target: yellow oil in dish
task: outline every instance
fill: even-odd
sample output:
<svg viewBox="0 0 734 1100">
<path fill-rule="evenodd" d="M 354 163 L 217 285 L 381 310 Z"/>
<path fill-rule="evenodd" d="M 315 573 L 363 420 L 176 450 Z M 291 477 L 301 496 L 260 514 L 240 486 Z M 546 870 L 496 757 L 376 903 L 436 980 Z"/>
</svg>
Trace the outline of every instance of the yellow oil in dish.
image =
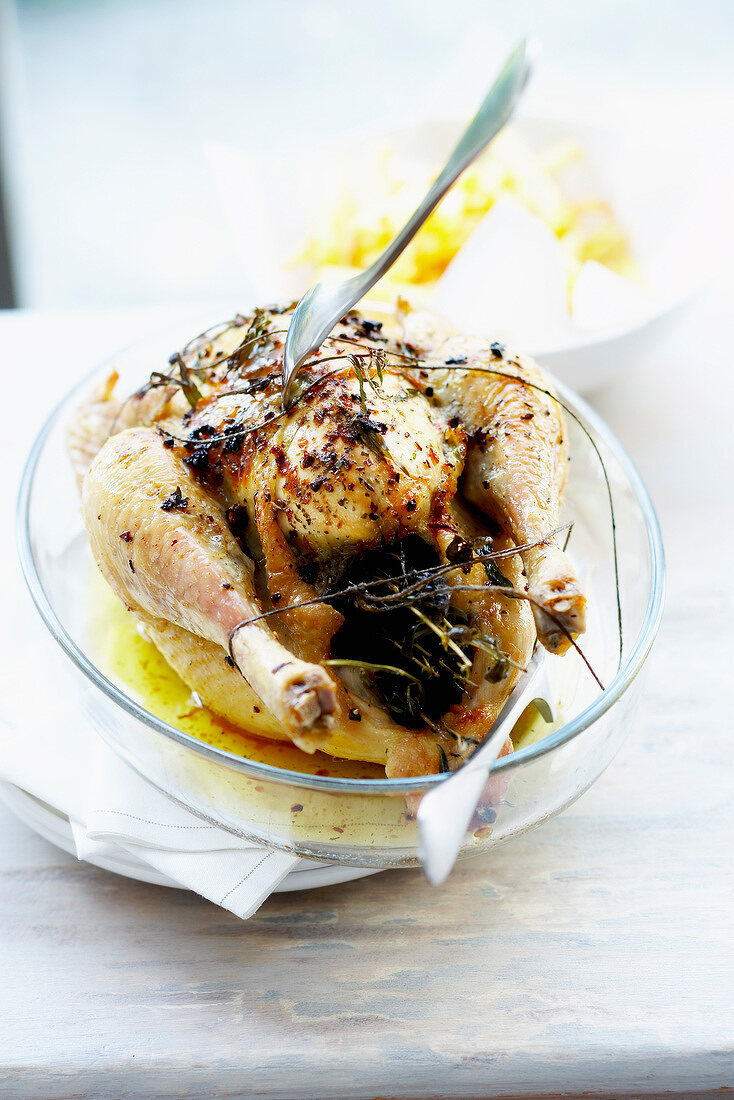
<svg viewBox="0 0 734 1100">
<path fill-rule="evenodd" d="M 338 759 L 321 752 L 307 754 L 288 741 L 269 740 L 236 726 L 198 702 L 192 691 L 172 668 L 154 644 L 141 634 L 135 616 L 124 608 L 95 567 L 91 571 L 89 596 L 91 644 L 98 667 L 109 679 L 118 684 L 150 713 L 174 727 L 214 747 L 238 756 L 286 770 L 319 776 L 361 779 L 385 779 L 384 767 L 375 763 Z M 512 739 L 515 750 L 533 743 L 546 735 L 554 728 L 543 721 L 532 703 L 526 709 L 513 729 Z"/>
<path fill-rule="evenodd" d="M 324 791 L 233 772 L 188 751 L 177 753 L 167 758 L 167 781 L 180 799 L 206 810 L 216 807 L 215 819 L 233 823 L 252 839 L 320 858 L 338 859 L 360 853 L 360 861 L 369 862 L 375 849 L 383 853 L 380 859 L 416 853 L 415 797 L 409 797 Z M 88 590 L 89 643 L 99 669 L 151 714 L 200 741 L 240 757 L 291 772 L 330 777 L 375 780 L 385 778 L 384 768 L 376 764 L 333 758 L 323 753 L 306 754 L 289 742 L 269 740 L 232 725 L 202 705 L 153 644 L 140 634 L 135 616 L 124 609 L 93 565 Z M 534 742 L 551 731 L 531 705 L 519 721 L 512 736 L 515 748 Z M 483 846 L 492 830 L 485 826 L 472 842 Z M 501 781 L 497 796 L 506 796 L 506 781 Z"/>
<path fill-rule="evenodd" d="M 120 685 L 151 714 L 176 728 L 217 748 L 239 756 L 287 770 L 309 774 L 360 779 L 385 779 L 384 767 L 373 763 L 336 759 L 323 753 L 307 754 L 289 742 L 273 741 L 252 734 L 228 722 L 197 702 L 190 689 L 166 661 L 154 644 L 141 635 L 134 615 L 124 608 L 95 567 L 90 582 L 90 628 L 92 648 L 101 671 L 111 680 Z"/>
<path fill-rule="evenodd" d="M 155 646 L 140 633 L 134 616 L 123 607 L 98 573 L 95 577 L 92 623 L 93 648 L 101 671 L 112 681 L 120 684 L 153 715 L 180 730 L 224 751 L 283 769 L 317 775 L 369 779 L 385 778 L 384 768 L 374 763 L 337 759 L 320 752 L 309 755 L 288 742 L 272 741 L 252 734 L 230 723 L 196 701 L 191 690 L 171 667 Z M 531 703 L 513 728 L 512 738 L 515 749 L 534 743 L 550 731 Z"/>
</svg>

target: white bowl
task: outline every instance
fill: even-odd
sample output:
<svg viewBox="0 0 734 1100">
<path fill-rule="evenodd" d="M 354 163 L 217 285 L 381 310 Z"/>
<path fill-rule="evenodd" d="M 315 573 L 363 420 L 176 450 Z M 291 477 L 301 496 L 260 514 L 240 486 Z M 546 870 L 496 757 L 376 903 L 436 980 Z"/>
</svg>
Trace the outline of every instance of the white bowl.
<svg viewBox="0 0 734 1100">
<path fill-rule="evenodd" d="M 707 173 L 705 157 L 681 156 L 681 150 L 652 139 L 649 133 L 622 133 L 603 127 L 529 115 L 512 121 L 513 129 L 535 150 L 568 139 L 584 148 L 584 176 L 591 193 L 609 200 L 622 227 L 628 232 L 631 249 L 640 269 L 642 284 L 640 301 L 628 312 L 617 309 L 609 323 L 586 329 L 542 331 L 530 315 L 522 331 L 534 330 L 534 338 L 514 341 L 569 386 L 586 393 L 610 381 L 633 361 L 638 367 L 648 350 L 672 327 L 679 312 L 700 287 L 712 264 L 712 247 L 720 197 Z M 293 268 L 293 259 L 323 217 L 343 192 L 345 172 L 350 175 L 359 164 L 373 169 L 379 148 L 388 145 L 395 150 L 395 171 L 430 175 L 439 169 L 466 121 L 436 118 L 386 133 L 360 133 L 339 144 L 299 151 L 299 172 L 288 170 L 286 156 L 255 159 L 243 150 L 221 145 L 208 146 L 207 152 L 224 214 L 243 265 L 243 280 L 252 284 L 260 301 L 300 296 L 314 276 L 305 269 Z M 378 284 L 376 296 L 385 296 Z"/>
</svg>

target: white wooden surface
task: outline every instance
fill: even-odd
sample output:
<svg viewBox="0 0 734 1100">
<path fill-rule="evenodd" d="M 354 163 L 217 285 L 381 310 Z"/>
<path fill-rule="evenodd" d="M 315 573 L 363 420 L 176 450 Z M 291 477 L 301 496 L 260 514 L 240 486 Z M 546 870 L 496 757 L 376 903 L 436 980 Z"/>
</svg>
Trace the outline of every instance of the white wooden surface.
<svg viewBox="0 0 734 1100">
<path fill-rule="evenodd" d="M 732 794 L 734 790 L 731 685 L 733 495 L 731 307 L 734 279 L 728 278 L 693 307 L 647 365 L 636 365 L 593 401 L 635 456 L 659 509 L 668 553 L 669 591 L 662 631 L 652 657 L 638 729 L 600 781 L 568 813 L 478 862 L 463 864 L 442 889 L 432 890 L 417 872 L 392 872 L 343 886 L 271 898 L 246 925 L 191 894 L 143 885 L 79 864 L 35 836 L 0 806 L 0 1094 L 4 1098 L 182 1096 L 350 1097 L 592 1095 L 611 1096 L 702 1095 L 734 1084 Z M 64 371 L 79 371 L 151 320 L 131 313 L 112 315 L 0 314 L 5 412 L 22 396 L 30 433 L 65 384 Z M 4 524 L 14 503 L 3 498 Z M 29 382 L 38 401 L 27 404 Z M 12 471 L 20 455 L 5 457 Z"/>
</svg>

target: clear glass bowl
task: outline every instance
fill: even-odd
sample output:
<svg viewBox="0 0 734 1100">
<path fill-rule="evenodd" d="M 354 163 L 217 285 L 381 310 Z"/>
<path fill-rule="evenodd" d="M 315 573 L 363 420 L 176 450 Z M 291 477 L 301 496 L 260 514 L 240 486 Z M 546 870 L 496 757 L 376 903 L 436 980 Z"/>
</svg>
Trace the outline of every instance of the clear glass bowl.
<svg viewBox="0 0 734 1100">
<path fill-rule="evenodd" d="M 131 347 L 97 370 L 69 394 L 45 423 L 28 457 L 18 501 L 19 553 L 27 582 L 42 619 L 79 673 L 80 700 L 90 722 L 110 746 L 155 787 L 200 817 L 246 839 L 312 857 L 355 866 L 382 868 L 417 864 L 417 830 L 413 811 L 421 794 L 443 780 L 442 775 L 404 780 L 339 778 L 304 774 L 245 759 L 206 744 L 151 714 L 122 683 L 112 682 L 97 666 L 87 613 L 91 558 L 79 512 L 77 491 L 66 452 L 66 428 L 80 400 L 113 366 L 120 372 L 120 393 L 131 392 L 191 334 L 170 332 Z M 582 646 L 606 688 L 601 692 L 575 654 L 549 659 L 551 679 L 563 719 L 547 734 L 495 762 L 492 772 L 493 812 L 474 824 L 465 838 L 462 855 L 484 850 L 555 815 L 581 795 L 607 767 L 629 730 L 643 683 L 640 674 L 658 629 L 663 604 L 664 562 L 660 530 L 650 498 L 631 460 L 602 420 L 578 397 L 559 386 L 562 399 L 588 430 L 594 445 L 573 417 L 568 417 L 571 457 L 564 516 L 574 524 L 569 547 L 589 595 L 589 627 Z M 624 640 L 620 663 L 613 547 L 607 487 L 596 448 L 606 464 L 616 517 L 619 585 Z"/>
</svg>

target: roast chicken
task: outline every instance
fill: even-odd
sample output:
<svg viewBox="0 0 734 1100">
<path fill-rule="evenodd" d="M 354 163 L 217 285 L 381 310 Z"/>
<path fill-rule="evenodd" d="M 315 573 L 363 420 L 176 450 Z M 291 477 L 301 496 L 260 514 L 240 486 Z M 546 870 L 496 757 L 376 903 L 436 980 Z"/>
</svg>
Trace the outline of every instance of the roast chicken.
<svg viewBox="0 0 734 1100">
<path fill-rule="evenodd" d="M 281 357 L 291 309 L 261 309 L 202 334 L 156 369 L 138 393 L 118 398 L 113 376 L 80 410 L 69 435 L 70 454 L 80 483 L 82 515 L 95 559 L 110 586 L 177 672 L 215 713 L 259 736 L 291 740 L 303 750 L 384 764 L 388 776 L 420 775 L 455 768 L 484 737 L 538 643 L 561 654 L 584 629 L 585 597 L 559 541 L 559 512 L 568 463 L 565 419 L 549 382 L 532 361 L 496 343 L 453 333 L 432 316 L 401 304 L 390 330 L 354 311 L 342 320 L 300 374 L 300 398 L 287 414 L 281 407 Z"/>
</svg>

